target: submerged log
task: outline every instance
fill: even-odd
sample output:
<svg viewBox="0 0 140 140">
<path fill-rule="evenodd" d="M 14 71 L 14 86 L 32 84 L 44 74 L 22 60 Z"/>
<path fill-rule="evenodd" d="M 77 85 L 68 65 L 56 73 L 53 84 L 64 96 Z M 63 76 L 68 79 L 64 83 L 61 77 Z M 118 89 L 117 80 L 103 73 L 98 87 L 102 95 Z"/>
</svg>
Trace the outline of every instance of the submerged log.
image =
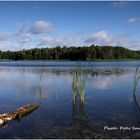
<svg viewBox="0 0 140 140">
<path fill-rule="evenodd" d="M 38 108 L 40 106 L 37 104 L 29 104 L 27 105 L 26 105 L 12 112 L 4 113 L 5 114 L 0 114 L 0 126 L 1 126 L 6 123 L 12 120 L 19 119 L 20 119 L 25 116 L 27 115 Z"/>
</svg>

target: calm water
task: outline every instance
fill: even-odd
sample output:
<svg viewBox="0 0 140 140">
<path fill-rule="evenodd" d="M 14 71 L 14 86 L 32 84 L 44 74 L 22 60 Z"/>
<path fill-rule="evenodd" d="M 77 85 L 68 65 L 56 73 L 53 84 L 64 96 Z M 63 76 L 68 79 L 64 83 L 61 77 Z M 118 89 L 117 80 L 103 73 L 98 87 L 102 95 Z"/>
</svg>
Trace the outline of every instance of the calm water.
<svg viewBox="0 0 140 140">
<path fill-rule="evenodd" d="M 139 63 L 138 61 L 128 62 L 81 62 L 80 64 L 83 69 L 83 71 L 85 78 L 85 101 L 82 110 L 82 114 L 74 110 L 74 105 L 72 101 L 72 84 L 74 69 L 78 62 L 56 62 L 52 61 L 47 62 L 39 61 L 19 62 L 0 62 L 0 114 L 10 111 L 12 111 L 26 104 L 33 103 L 38 103 L 40 107 L 23 119 L 19 121 L 12 121 L 1 127 L 0 128 L 0 138 L 140 138 L 140 131 L 131 130 L 114 130 L 110 131 L 104 130 L 104 126 L 117 127 L 124 126 L 130 127 L 134 126 L 140 128 L 140 111 L 139 107 L 140 103 L 140 85 L 138 82 L 137 94 L 136 92 L 137 102 L 133 97 L 133 84 L 134 74 L 136 67 Z"/>
</svg>

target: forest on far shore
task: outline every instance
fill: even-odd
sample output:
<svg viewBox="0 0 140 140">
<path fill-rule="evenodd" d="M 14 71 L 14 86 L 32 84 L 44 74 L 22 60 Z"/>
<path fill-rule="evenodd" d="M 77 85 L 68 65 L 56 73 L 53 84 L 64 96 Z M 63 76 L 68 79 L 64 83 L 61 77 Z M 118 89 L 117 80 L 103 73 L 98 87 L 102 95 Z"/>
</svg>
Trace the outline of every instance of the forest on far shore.
<svg viewBox="0 0 140 140">
<path fill-rule="evenodd" d="M 27 50 L 15 51 L 0 51 L 0 59 L 21 60 L 81 60 L 85 61 L 100 60 L 113 60 L 132 59 L 140 59 L 140 51 L 136 51 L 127 49 L 122 47 L 116 46 L 115 47 L 111 46 L 99 46 L 91 45 L 92 46 L 73 47 L 75 46 L 69 47 L 66 46 L 62 47 L 58 46 L 54 48 L 35 48 Z"/>
</svg>

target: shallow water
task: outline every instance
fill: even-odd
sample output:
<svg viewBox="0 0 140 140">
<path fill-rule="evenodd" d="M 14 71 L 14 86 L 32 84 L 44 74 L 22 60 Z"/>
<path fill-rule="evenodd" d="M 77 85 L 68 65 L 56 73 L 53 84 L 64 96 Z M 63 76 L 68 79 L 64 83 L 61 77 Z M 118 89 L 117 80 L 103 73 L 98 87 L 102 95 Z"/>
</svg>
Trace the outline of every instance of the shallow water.
<svg viewBox="0 0 140 140">
<path fill-rule="evenodd" d="M 23 119 L 19 121 L 11 121 L 0 128 L 0 138 L 140 138 L 140 130 L 137 131 L 133 130 L 114 130 L 110 131 L 104 130 L 104 126 L 116 127 L 125 126 L 132 128 L 134 126 L 140 128 L 140 111 L 139 107 L 140 101 L 140 85 L 138 84 L 136 96 L 138 100 L 134 100 L 133 95 L 133 84 L 134 74 L 136 67 L 139 63 L 138 61 L 122 62 L 79 62 L 82 68 L 85 78 L 85 101 L 82 110 L 82 114 L 74 110 L 74 105 L 72 101 L 72 83 L 74 70 L 78 62 L 59 62 L 51 61 L 47 62 L 43 61 L 32 61 L 26 62 L 18 61 L 16 62 L 0 62 L 0 114 L 10 111 L 12 111 L 26 104 L 33 103 L 38 103 L 40 107 Z"/>
</svg>

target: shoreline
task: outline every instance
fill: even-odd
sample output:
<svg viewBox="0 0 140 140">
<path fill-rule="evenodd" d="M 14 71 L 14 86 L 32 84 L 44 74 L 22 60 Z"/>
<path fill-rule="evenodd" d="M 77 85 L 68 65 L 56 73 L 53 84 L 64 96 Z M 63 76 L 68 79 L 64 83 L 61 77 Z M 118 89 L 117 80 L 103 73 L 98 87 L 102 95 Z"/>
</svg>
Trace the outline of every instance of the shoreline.
<svg viewBox="0 0 140 140">
<path fill-rule="evenodd" d="M 136 61 L 140 61 L 140 59 L 107 59 L 101 60 L 103 59 L 91 60 L 87 61 L 89 60 L 75 60 L 61 59 L 56 60 L 54 59 L 50 60 L 46 59 L 37 59 L 39 60 L 31 59 L 22 59 L 18 60 L 10 59 L 0 59 L 0 62 L 14 62 L 12 61 L 16 62 L 20 62 L 20 61 L 24 62 L 28 62 L 32 61 L 33 63 L 33 61 L 38 62 L 36 61 L 41 61 L 46 62 L 44 61 L 51 62 L 90 62 L 88 63 L 93 62 L 126 62 L 133 61 L 131 62 Z"/>
</svg>

